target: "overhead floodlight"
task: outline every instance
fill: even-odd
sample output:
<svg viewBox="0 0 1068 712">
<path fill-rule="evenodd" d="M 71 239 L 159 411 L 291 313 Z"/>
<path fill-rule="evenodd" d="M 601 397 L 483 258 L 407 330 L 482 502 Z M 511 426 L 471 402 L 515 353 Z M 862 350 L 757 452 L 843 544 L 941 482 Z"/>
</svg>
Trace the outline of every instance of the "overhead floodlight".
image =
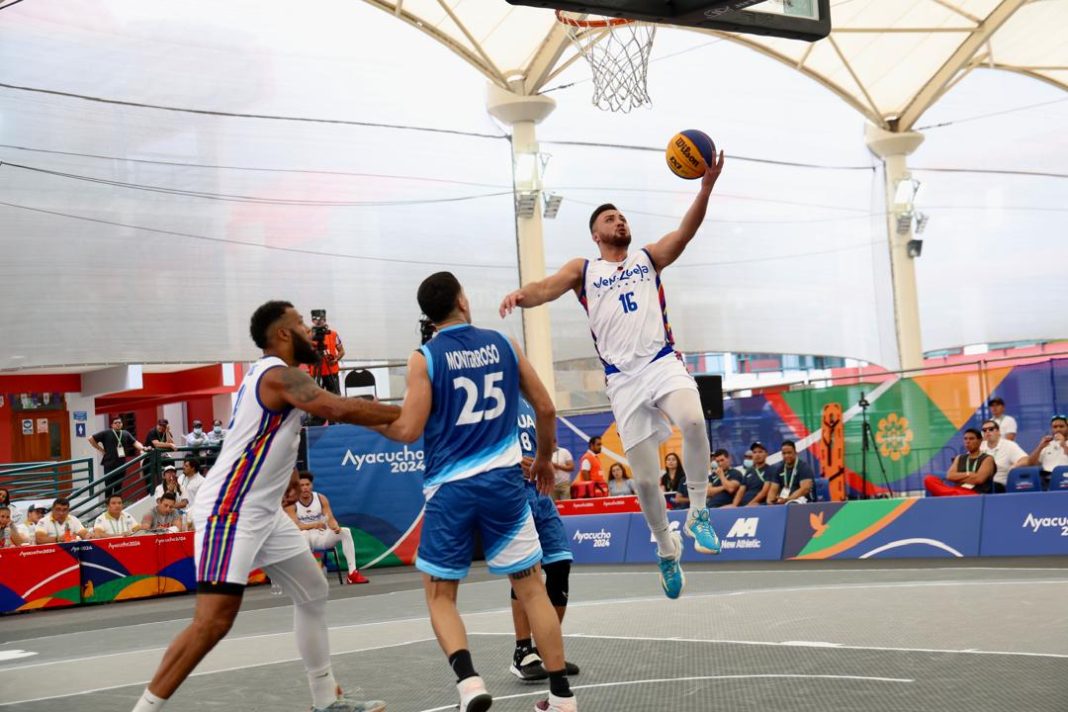
<svg viewBox="0 0 1068 712">
<path fill-rule="evenodd" d="M 913 239 L 908 241 L 907 246 L 907 253 L 909 257 L 914 259 L 920 257 L 922 253 L 923 241 L 918 239 Z"/>
<path fill-rule="evenodd" d="M 922 234 L 926 227 L 929 217 L 926 213 L 917 213 L 915 217 L 916 218 L 915 227 L 915 234 Z"/>
<path fill-rule="evenodd" d="M 562 196 L 553 194 L 545 195 L 545 203 L 543 216 L 548 219 L 553 219 L 557 217 L 562 200 Z"/>
<path fill-rule="evenodd" d="M 521 218 L 530 218 L 534 217 L 538 202 L 538 191 L 524 191 L 517 193 L 516 199 L 516 213 Z"/>
<path fill-rule="evenodd" d="M 910 210 L 921 183 L 909 177 L 896 181 L 894 195 L 894 205 L 903 207 L 907 206 Z"/>
<path fill-rule="evenodd" d="M 905 235 L 909 234 L 912 224 L 913 213 L 909 212 L 904 212 L 895 214 L 896 226 L 897 235 Z"/>
</svg>

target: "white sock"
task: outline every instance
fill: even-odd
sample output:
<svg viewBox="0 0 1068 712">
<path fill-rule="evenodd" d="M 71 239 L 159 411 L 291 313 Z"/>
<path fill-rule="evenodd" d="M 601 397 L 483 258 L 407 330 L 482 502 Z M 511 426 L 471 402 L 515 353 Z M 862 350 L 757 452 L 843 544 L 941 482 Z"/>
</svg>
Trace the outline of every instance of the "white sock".
<svg viewBox="0 0 1068 712">
<path fill-rule="evenodd" d="M 318 708 L 325 708 L 337 700 L 337 683 L 331 668 L 328 666 L 325 670 L 321 670 L 317 672 L 308 672 L 308 679 L 313 701 L 313 707 Z"/>
<path fill-rule="evenodd" d="M 166 699 L 158 697 L 153 694 L 146 688 L 136 704 L 132 712 L 160 712 L 164 707 L 167 701 Z"/>
<path fill-rule="evenodd" d="M 341 544 L 343 552 L 347 562 L 349 575 L 353 573 L 357 570 L 356 561 L 356 556 L 354 542 L 351 531 L 346 527 L 341 527 Z"/>
<path fill-rule="evenodd" d="M 699 510 L 704 509 L 707 505 L 707 493 L 706 484 L 699 483 L 697 484 L 690 484 L 688 481 L 687 485 L 688 495 L 690 502 L 689 511 L 692 515 Z"/>
</svg>

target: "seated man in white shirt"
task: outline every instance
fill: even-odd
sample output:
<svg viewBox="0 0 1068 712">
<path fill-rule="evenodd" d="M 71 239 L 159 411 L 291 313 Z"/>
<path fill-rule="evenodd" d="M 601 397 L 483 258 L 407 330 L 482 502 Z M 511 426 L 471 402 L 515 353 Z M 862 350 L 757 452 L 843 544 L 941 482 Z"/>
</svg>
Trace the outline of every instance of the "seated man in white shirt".
<svg viewBox="0 0 1068 712">
<path fill-rule="evenodd" d="M 981 430 L 984 440 L 981 446 L 981 452 L 988 454 L 994 458 L 996 470 L 993 478 L 994 484 L 993 489 L 994 493 L 1004 493 L 1009 471 L 1014 468 L 1026 465 L 1028 460 L 1028 454 L 1016 443 L 1001 437 L 999 424 L 993 420 L 988 420 L 983 422 Z"/>
<path fill-rule="evenodd" d="M 35 534 L 37 544 L 46 544 L 73 541 L 77 539 L 89 539 L 89 533 L 78 519 L 74 516 L 69 514 L 70 508 L 69 499 L 60 497 L 55 500 L 50 513 L 38 522 Z"/>
<path fill-rule="evenodd" d="M 23 541 L 23 545 L 31 545 L 36 544 L 36 529 L 38 523 L 46 513 L 45 507 L 38 507 L 31 504 L 27 510 L 21 522 L 15 525 Z"/>
<path fill-rule="evenodd" d="M 11 520 L 11 508 L 6 505 L 0 505 L 0 548 L 7 548 L 20 546 L 26 543 L 21 534 L 17 525 L 13 524 Z"/>
<path fill-rule="evenodd" d="M 177 479 L 184 499 L 187 500 L 187 505 L 180 508 L 191 510 L 195 502 L 196 494 L 203 483 L 205 479 L 200 473 L 201 464 L 199 460 L 195 458 L 188 458 L 183 463 L 181 475 Z"/>
<path fill-rule="evenodd" d="M 1005 405 L 1003 400 L 999 397 L 994 397 L 988 400 L 988 404 L 991 412 L 991 419 L 998 424 L 1002 438 L 1011 441 L 1016 441 L 1018 427 L 1016 420 L 1011 416 L 1005 414 Z"/>
<path fill-rule="evenodd" d="M 1028 465 L 1040 467 L 1044 487 L 1048 487 L 1051 474 L 1054 468 L 1061 466 L 1068 466 L 1068 416 L 1062 415 L 1056 415 L 1051 418 L 1051 434 L 1044 436 L 1029 456 Z"/>
<path fill-rule="evenodd" d="M 93 530 L 93 538 L 104 538 L 128 536 L 138 531 L 142 528 L 132 515 L 124 510 L 124 503 L 121 495 L 113 494 L 108 499 L 107 510 L 95 520 Z"/>
<path fill-rule="evenodd" d="M 283 509 L 292 518 L 313 551 L 331 549 L 340 542 L 349 568 L 348 582 L 354 584 L 367 583 L 370 581 L 357 570 L 354 543 L 351 532 L 347 528 L 341 527 L 334 516 L 326 496 L 313 491 L 314 475 L 310 472 L 299 472 L 299 494 L 297 500 Z"/>
</svg>

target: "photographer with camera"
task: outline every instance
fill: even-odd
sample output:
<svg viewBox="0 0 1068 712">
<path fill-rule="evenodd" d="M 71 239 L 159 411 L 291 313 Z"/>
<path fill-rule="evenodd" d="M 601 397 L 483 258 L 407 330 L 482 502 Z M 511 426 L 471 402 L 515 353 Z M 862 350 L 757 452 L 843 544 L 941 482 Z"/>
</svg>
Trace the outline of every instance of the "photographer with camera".
<svg viewBox="0 0 1068 712">
<path fill-rule="evenodd" d="M 311 337 L 319 357 L 318 363 L 308 368 L 311 376 L 323 389 L 335 394 L 340 395 L 339 365 L 345 354 L 345 350 L 340 337 L 338 333 L 330 329 L 326 319 L 326 309 L 312 309 L 311 314 L 312 325 Z"/>
</svg>

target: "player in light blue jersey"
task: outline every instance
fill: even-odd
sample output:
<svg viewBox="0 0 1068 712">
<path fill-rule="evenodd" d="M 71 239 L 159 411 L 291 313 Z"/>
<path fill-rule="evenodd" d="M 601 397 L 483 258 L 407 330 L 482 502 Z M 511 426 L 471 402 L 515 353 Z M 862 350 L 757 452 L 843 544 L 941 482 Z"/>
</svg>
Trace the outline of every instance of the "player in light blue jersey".
<svg viewBox="0 0 1068 712">
<path fill-rule="evenodd" d="M 419 287 L 417 298 L 424 315 L 423 345 L 408 360 L 407 390 L 399 419 L 379 430 L 390 439 L 411 443 L 422 434 L 427 458 L 424 492 L 427 501 L 416 565 L 422 572 L 432 627 L 457 679 L 461 712 L 482 712 L 492 706 L 492 698 L 473 667 L 464 625 L 456 606 L 458 586 L 470 567 L 474 532 L 480 533 L 489 570 L 507 577 L 530 621 L 550 682 L 550 695 L 534 707 L 541 712 L 575 712 L 578 707 L 567 679 L 560 624 L 541 577 L 542 551 L 524 488 L 519 437 L 516 427 L 520 390 L 536 411 L 536 446 L 529 472 L 543 493 L 551 492 L 555 477 L 551 459 L 556 413 L 550 396 L 519 347 L 500 333 L 471 326 L 470 304 L 454 274 L 441 272 L 429 276 Z"/>
<path fill-rule="evenodd" d="M 561 623 L 565 615 L 569 594 L 569 575 L 573 557 L 564 526 L 553 498 L 539 492 L 536 484 L 528 478 L 524 485 L 543 553 L 541 564 L 546 578 L 546 589 Z M 510 672 L 524 682 L 543 681 L 548 675 L 532 639 L 530 625 L 525 613 L 512 590 L 511 605 L 516 641 Z M 536 452 L 536 416 L 533 407 L 522 397 L 519 402 L 517 423 L 524 470 L 528 471 Z M 567 661 L 566 668 L 569 677 L 579 674 L 579 666 Z"/>
</svg>

